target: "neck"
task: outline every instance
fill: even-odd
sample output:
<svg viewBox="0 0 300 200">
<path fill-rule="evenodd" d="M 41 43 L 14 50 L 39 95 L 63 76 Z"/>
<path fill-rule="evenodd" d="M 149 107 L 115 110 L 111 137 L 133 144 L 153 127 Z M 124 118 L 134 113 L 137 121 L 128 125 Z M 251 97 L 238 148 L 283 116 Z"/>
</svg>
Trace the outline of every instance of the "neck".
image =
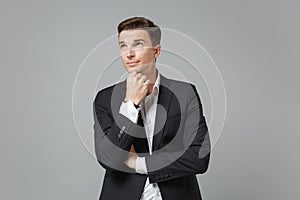
<svg viewBox="0 0 300 200">
<path fill-rule="evenodd" d="M 156 73 L 158 73 L 156 69 L 156 67 L 153 73 L 152 73 L 148 76 L 147 77 L 150 81 L 149 87 L 148 90 L 147 95 L 151 94 L 152 90 L 157 78 L 158 74 Z"/>
<path fill-rule="evenodd" d="M 156 81 L 158 74 L 157 76 L 157 72 L 156 67 L 153 72 L 146 77 L 150 80 L 150 83 L 154 85 L 154 84 Z"/>
</svg>

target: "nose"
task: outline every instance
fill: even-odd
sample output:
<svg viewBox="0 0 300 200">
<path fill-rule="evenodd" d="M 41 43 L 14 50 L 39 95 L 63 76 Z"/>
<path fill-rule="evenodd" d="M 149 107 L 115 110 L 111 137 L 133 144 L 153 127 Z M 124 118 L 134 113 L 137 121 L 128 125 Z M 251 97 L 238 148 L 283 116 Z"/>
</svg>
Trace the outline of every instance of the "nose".
<svg viewBox="0 0 300 200">
<path fill-rule="evenodd" d="M 133 49 L 131 48 L 127 50 L 129 51 L 126 52 L 126 56 L 130 59 L 134 57 L 135 57 L 135 53 Z"/>
</svg>

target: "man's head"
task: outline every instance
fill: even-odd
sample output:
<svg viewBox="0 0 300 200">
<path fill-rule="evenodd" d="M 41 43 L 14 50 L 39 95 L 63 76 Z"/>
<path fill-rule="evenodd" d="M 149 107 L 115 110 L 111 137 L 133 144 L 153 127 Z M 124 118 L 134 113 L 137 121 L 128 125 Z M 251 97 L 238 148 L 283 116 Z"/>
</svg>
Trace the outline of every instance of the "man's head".
<svg viewBox="0 0 300 200">
<path fill-rule="evenodd" d="M 126 30 L 141 29 L 145 30 L 148 33 L 152 43 L 153 47 L 160 44 L 161 36 L 161 32 L 160 28 L 156 25 L 150 20 L 143 17 L 134 17 L 125 20 L 118 25 L 118 36 L 119 34 L 119 37 L 121 32 Z"/>
<path fill-rule="evenodd" d="M 145 75 L 150 75 L 156 72 L 155 64 L 156 60 L 159 55 L 160 51 L 160 46 L 161 32 L 160 28 L 151 21 L 145 18 L 141 17 L 134 17 L 125 20 L 119 24 L 118 28 L 118 32 L 119 46 L 121 51 L 121 55 L 122 61 L 125 67 L 128 72 L 136 71 Z"/>
</svg>

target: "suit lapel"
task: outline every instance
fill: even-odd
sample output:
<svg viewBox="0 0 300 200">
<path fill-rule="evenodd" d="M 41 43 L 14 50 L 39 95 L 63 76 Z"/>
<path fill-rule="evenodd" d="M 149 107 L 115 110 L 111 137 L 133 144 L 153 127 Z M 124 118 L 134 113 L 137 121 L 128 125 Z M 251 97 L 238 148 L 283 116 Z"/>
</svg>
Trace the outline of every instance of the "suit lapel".
<svg viewBox="0 0 300 200">
<path fill-rule="evenodd" d="M 170 102 L 172 95 L 173 94 L 169 88 L 170 82 L 168 79 L 161 75 L 159 90 L 158 103 L 157 101 L 158 107 L 157 105 L 155 124 L 153 142 L 152 146 L 152 150 L 153 152 L 159 148 L 161 139 L 163 135 L 168 111 L 169 109 Z"/>
</svg>

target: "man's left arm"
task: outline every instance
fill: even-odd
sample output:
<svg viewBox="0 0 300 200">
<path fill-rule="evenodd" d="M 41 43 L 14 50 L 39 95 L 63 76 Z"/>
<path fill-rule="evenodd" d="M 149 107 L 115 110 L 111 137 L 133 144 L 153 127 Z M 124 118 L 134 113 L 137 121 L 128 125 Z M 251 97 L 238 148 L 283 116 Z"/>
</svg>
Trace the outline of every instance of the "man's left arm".
<svg viewBox="0 0 300 200">
<path fill-rule="evenodd" d="M 203 112 L 201 103 L 200 98 L 194 85 L 192 85 L 188 103 L 187 113 L 184 122 L 182 136 L 184 148 L 174 152 L 174 144 L 170 151 L 167 150 L 154 152 L 151 156 L 145 157 L 146 164 L 147 168 L 147 172 L 151 183 L 156 182 L 164 181 L 176 178 L 193 174 L 201 174 L 206 172 L 208 168 L 211 147 L 209 137 L 208 130 Z"/>
</svg>

